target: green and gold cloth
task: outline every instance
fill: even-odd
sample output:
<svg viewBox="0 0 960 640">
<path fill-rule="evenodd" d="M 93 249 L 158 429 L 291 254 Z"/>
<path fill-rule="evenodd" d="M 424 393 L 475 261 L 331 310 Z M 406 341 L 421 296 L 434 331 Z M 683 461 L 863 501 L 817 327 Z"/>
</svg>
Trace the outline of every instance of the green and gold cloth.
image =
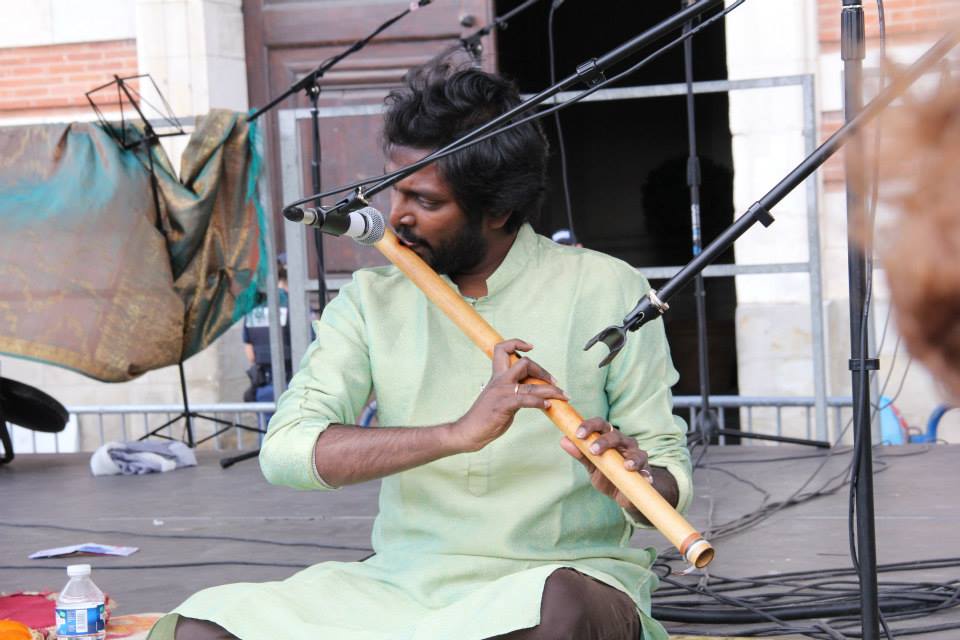
<svg viewBox="0 0 960 640">
<path fill-rule="evenodd" d="M 559 447 L 560 433 L 542 411 L 522 409 L 507 432 L 480 451 L 451 456 L 383 479 L 372 543 L 377 555 L 361 563 L 323 562 L 280 582 L 231 584 L 200 591 L 175 610 L 182 615 L 214 621 L 242 639 L 325 638 L 340 640 L 479 640 L 538 624 L 543 583 L 554 570 L 568 566 L 624 591 L 636 601 L 646 640 L 666 640 L 664 628 L 649 617 L 651 592 L 659 581 L 650 569 L 656 550 L 628 546 L 634 528 L 614 501 L 593 489 L 585 469 Z M 468 410 L 491 375 L 491 362 L 402 274 L 393 266 L 360 270 L 325 309 L 312 344 L 272 418 L 260 457 L 263 473 L 273 483 L 306 490 L 328 489 L 313 469 L 313 444 L 330 423 L 355 423 L 371 390 L 377 394 L 379 424 L 414 428 L 454 421 Z M 622 319 L 650 285 L 628 264 L 589 250 L 557 245 L 524 225 L 503 263 L 487 281 L 488 295 L 467 301 L 504 337 L 525 339 L 536 347 L 529 355 L 554 375 L 582 416 L 603 416 L 639 441 L 655 465 L 667 468 L 678 481 L 681 511 L 691 500 L 691 472 L 683 422 L 672 414 L 671 386 L 677 381 L 660 319 L 640 328 L 609 367 L 598 368 L 604 349 L 582 351 L 583 344 L 600 329 Z M 154 631 L 153 640 L 168 637 L 174 620 L 170 616 Z"/>
<path fill-rule="evenodd" d="M 103 381 L 126 381 L 147 371 L 183 361 L 204 348 L 253 307 L 266 267 L 256 182 L 260 162 L 255 132 L 244 115 L 219 109 L 200 119 L 183 156 L 178 179 L 159 144 L 151 148 L 159 191 L 160 211 L 155 210 L 148 159 L 143 148 L 124 150 L 100 125 L 89 123 L 26 126 L 0 129 L 0 352 L 60 365 Z"/>
</svg>

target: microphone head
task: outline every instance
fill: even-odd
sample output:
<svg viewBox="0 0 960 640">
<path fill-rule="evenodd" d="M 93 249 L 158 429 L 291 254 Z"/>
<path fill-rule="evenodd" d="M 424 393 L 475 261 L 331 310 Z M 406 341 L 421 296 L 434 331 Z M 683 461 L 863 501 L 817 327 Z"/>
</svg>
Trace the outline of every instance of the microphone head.
<svg viewBox="0 0 960 640">
<path fill-rule="evenodd" d="M 359 244 L 372 245 L 382 239 L 385 233 L 386 223 L 383 214 L 373 207 L 368 206 L 355 212 L 351 215 L 355 214 L 363 217 L 365 224 L 365 231 L 354 238 Z"/>
<path fill-rule="evenodd" d="M 304 209 L 298 206 L 286 207 L 282 212 L 285 218 L 293 222 L 301 222 L 304 217 Z"/>
</svg>

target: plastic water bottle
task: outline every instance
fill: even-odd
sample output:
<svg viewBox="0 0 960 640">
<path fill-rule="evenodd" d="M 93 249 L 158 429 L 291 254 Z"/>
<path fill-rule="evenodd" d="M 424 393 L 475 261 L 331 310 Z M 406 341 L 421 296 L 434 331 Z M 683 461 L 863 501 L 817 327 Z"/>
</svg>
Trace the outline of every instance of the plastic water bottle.
<svg viewBox="0 0 960 640">
<path fill-rule="evenodd" d="M 96 586 L 90 577 L 91 569 L 90 564 L 80 564 L 67 566 L 67 573 L 70 579 L 59 595 L 56 606 L 57 637 L 61 639 L 105 640 L 105 600 L 103 592 Z"/>
</svg>

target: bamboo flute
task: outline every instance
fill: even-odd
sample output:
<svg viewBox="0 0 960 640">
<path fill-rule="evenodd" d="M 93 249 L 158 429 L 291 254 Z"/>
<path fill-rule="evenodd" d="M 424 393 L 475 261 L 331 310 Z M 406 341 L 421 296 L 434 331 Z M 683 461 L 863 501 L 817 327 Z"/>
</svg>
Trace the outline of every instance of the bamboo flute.
<svg viewBox="0 0 960 640">
<path fill-rule="evenodd" d="M 552 399 L 550 408 L 543 410 L 563 434 L 578 447 L 581 451 L 680 552 L 688 562 L 700 568 L 710 563 L 714 556 L 714 549 L 640 474 L 625 469 L 623 456 L 617 450 L 608 450 L 599 456 L 589 452 L 589 446 L 599 435 L 595 433 L 583 440 L 575 436 L 575 432 L 583 421 L 582 417 L 568 402 Z M 401 244 L 393 232 L 387 228 L 382 239 L 373 245 L 419 287 L 434 304 L 458 326 L 463 333 L 491 358 L 495 345 L 504 340 L 496 331 L 413 251 Z M 538 379 L 526 378 L 524 384 L 544 384 Z"/>
</svg>

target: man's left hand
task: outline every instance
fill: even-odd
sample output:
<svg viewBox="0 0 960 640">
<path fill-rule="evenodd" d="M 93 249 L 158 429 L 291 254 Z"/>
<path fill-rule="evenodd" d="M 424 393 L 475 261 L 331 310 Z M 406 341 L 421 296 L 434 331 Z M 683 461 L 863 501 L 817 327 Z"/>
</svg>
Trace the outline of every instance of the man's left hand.
<svg viewBox="0 0 960 640">
<path fill-rule="evenodd" d="M 630 471 L 637 472 L 657 490 L 669 504 L 676 507 L 679 501 L 679 490 L 676 480 L 671 473 L 664 468 L 650 466 L 647 453 L 640 449 L 635 439 L 624 434 L 601 418 L 592 418 L 581 424 L 576 434 L 579 439 L 586 439 L 593 433 L 601 433 L 590 446 L 592 453 L 598 455 L 609 449 L 615 449 L 620 452 L 624 459 L 624 467 Z M 615 486 L 568 438 L 564 437 L 560 443 L 564 450 L 583 464 L 590 476 L 593 486 L 599 491 L 615 500 L 618 505 L 627 511 L 634 520 L 641 523 L 650 524 L 647 519 Z"/>
</svg>

